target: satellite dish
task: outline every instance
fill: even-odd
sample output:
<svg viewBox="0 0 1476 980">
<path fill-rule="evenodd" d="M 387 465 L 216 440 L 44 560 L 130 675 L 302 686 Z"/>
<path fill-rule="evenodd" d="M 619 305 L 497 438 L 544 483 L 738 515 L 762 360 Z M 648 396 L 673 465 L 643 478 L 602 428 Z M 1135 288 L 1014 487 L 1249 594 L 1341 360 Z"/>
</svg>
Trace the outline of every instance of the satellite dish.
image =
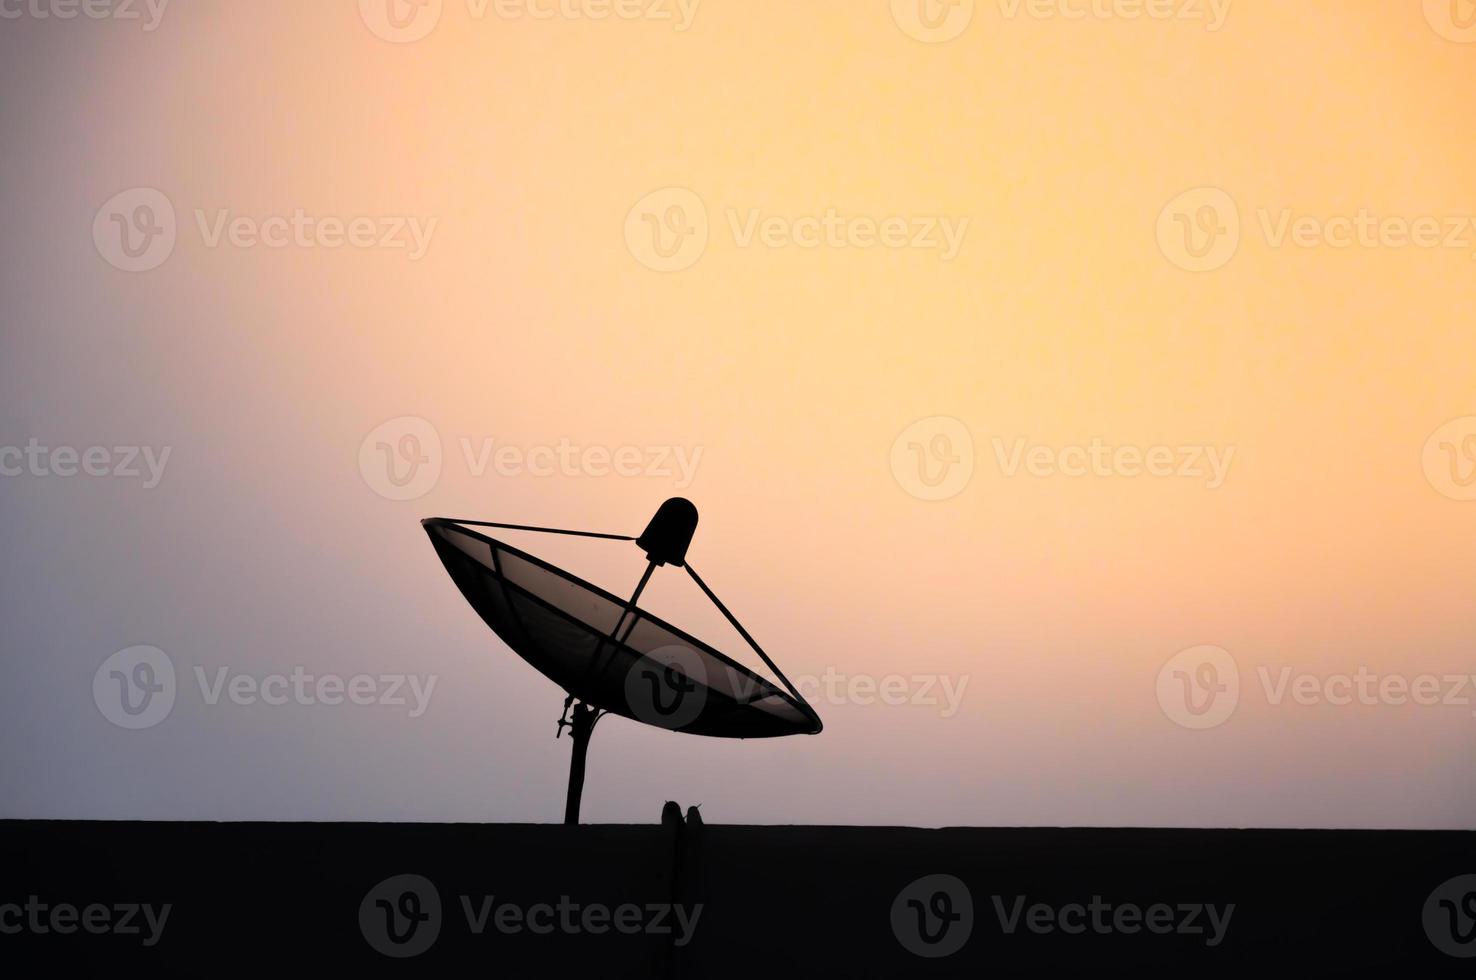
<svg viewBox="0 0 1476 980">
<path fill-rule="evenodd" d="M 573 746 L 565 823 L 577 823 L 588 742 L 596 722 L 608 712 L 677 732 L 728 738 L 760 738 L 819 733 L 824 725 L 815 711 L 685 559 L 698 522 L 696 506 L 681 497 L 663 503 L 640 537 L 444 518 L 421 521 L 441 560 L 465 598 L 488 625 L 512 650 L 568 693 L 557 732 L 570 727 Z M 635 542 L 646 553 L 647 567 L 630 597 L 625 600 L 509 544 L 472 529 L 477 527 L 541 532 Z M 704 642 L 636 605 L 656 568 L 668 564 L 683 568 L 783 684 L 784 690 Z"/>
</svg>

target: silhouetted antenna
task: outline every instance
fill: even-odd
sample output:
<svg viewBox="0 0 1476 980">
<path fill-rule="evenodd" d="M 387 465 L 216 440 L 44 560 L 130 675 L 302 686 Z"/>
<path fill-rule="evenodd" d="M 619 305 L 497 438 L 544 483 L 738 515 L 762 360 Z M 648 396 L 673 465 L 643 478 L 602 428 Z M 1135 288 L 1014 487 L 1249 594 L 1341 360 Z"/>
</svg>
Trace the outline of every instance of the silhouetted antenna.
<svg viewBox="0 0 1476 980">
<path fill-rule="evenodd" d="M 596 722 L 610 712 L 667 730 L 718 737 L 757 738 L 820 733 L 820 717 L 756 641 L 685 560 L 699 519 L 695 505 L 681 497 L 663 503 L 640 537 L 516 524 L 436 518 L 421 521 L 442 561 L 464 596 L 487 624 L 511 649 L 568 693 L 555 736 L 569 728 L 573 743 L 565 822 L 577 824 L 589 740 Z M 622 599 L 524 551 L 476 531 L 472 527 L 540 532 L 635 542 L 646 554 L 647 566 L 629 599 Z M 667 564 L 686 568 L 691 578 L 780 680 L 787 692 L 702 641 L 641 609 L 638 602 L 656 569 Z"/>
</svg>

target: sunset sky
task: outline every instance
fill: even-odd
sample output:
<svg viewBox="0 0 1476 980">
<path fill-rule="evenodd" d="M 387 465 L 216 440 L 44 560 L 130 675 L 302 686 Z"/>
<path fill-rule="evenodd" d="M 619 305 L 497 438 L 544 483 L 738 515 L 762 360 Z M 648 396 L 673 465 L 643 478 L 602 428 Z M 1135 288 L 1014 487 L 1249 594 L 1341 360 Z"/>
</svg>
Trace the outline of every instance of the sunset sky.
<svg viewBox="0 0 1476 980">
<path fill-rule="evenodd" d="M 691 562 L 806 694 L 826 722 L 821 736 L 742 743 L 677 735 L 611 717 L 595 732 L 583 808 L 587 822 L 653 822 L 666 798 L 701 806 L 710 823 L 1476 828 L 1476 606 L 1470 601 L 1476 524 L 1476 228 L 1476 5 L 1416 0 L 805 0 L 321 0 L 137 4 L 141 20 L 40 17 L 44 0 L 0 21 L 0 165 L 11 204 L 0 241 L 0 603 L 6 683 L 0 686 L 0 817 L 553 822 L 561 815 L 569 742 L 553 738 L 563 694 L 498 642 L 456 592 L 418 522 L 444 515 L 636 534 L 665 497 L 685 495 L 702 511 Z M 435 679 L 425 705 L 236 702 L 225 690 L 298 669 L 312 676 Z M 111 656 L 141 646 L 163 651 L 176 686 L 168 716 L 132 730 L 103 709 Z M 623 594 L 644 568 L 633 544 L 513 535 L 508 539 Z M 660 571 L 649 607 L 763 670 L 680 571 Z"/>
</svg>

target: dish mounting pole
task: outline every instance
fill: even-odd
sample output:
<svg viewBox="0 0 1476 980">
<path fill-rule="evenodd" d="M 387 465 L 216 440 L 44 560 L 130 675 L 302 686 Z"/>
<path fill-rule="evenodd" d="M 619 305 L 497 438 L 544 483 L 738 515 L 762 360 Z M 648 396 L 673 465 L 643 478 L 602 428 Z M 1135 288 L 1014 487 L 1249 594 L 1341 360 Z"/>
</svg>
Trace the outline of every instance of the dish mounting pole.
<svg viewBox="0 0 1476 980">
<path fill-rule="evenodd" d="M 666 564 L 682 567 L 699 519 L 696 507 L 685 498 L 670 498 L 662 504 L 640 537 L 497 522 L 452 519 L 453 523 L 474 527 L 487 527 L 629 541 L 633 540 L 647 553 L 647 568 L 613 628 L 595 649 L 586 672 L 586 677 L 608 666 L 619 647 L 634 629 L 638 619 L 636 605 L 656 568 Z M 572 741 L 570 772 L 566 798 L 565 825 L 578 824 L 589 742 L 596 723 L 607 711 L 588 704 L 576 702 L 572 693 L 566 697 L 563 717 L 558 724 L 558 735 L 568 726 Z M 599 663 L 607 643 L 616 645 L 604 665 Z"/>
<path fill-rule="evenodd" d="M 589 742 L 596 722 L 601 714 L 600 710 L 580 702 L 572 707 L 573 717 L 570 727 L 572 750 L 564 823 L 569 826 L 578 824 Z"/>
<path fill-rule="evenodd" d="M 572 742 L 571 766 L 566 800 L 565 825 L 578 825 L 589 740 L 596 722 L 606 711 L 581 703 L 575 705 L 572 693 L 565 701 L 565 713 L 573 711 L 573 721 L 560 720 L 559 731 L 569 726 Z M 659 562 L 652 559 L 608 637 L 602 640 L 590 661 L 590 669 L 593 669 L 607 643 L 620 644 L 634 628 L 636 622 L 635 609 L 638 601 Z M 616 656 L 612 650 L 610 658 Z"/>
</svg>

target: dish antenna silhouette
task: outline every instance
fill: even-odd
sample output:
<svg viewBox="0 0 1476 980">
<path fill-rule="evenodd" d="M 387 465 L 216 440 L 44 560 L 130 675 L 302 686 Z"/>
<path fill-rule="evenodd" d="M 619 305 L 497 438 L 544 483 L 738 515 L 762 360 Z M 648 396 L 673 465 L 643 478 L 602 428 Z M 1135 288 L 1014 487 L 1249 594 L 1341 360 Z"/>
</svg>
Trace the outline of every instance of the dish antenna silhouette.
<svg viewBox="0 0 1476 980">
<path fill-rule="evenodd" d="M 609 712 L 672 731 L 726 738 L 759 738 L 819 733 L 823 726 L 817 713 L 685 559 L 699 519 L 695 505 L 682 497 L 663 503 L 640 537 L 446 518 L 421 521 L 441 560 L 463 595 L 487 624 L 512 650 L 567 692 L 556 738 L 569 727 L 573 744 L 564 823 L 578 823 L 588 745 L 595 723 Z M 624 600 L 545 561 L 477 531 L 473 527 L 529 531 L 635 542 L 645 553 L 648 565 L 630 597 Z M 637 603 L 656 569 L 668 564 L 685 569 L 695 583 L 780 680 L 788 693 L 709 645 L 638 607 Z"/>
</svg>

